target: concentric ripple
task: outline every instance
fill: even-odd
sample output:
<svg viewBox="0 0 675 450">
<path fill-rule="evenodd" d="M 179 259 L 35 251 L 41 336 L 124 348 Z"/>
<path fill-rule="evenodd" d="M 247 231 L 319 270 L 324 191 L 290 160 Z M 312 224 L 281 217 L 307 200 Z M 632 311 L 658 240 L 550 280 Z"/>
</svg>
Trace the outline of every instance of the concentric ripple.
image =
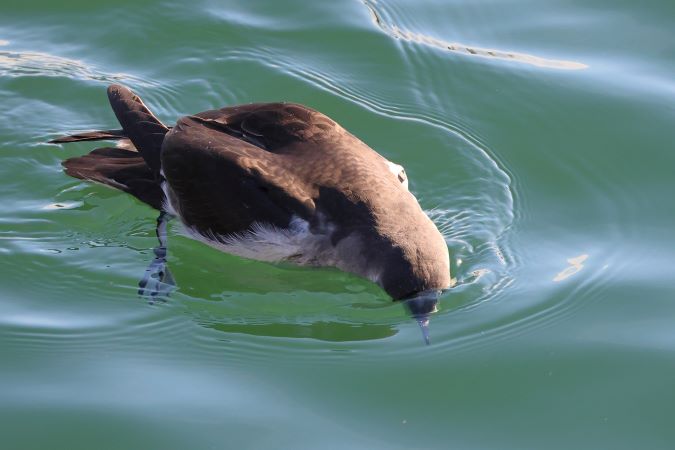
<svg viewBox="0 0 675 450">
<path fill-rule="evenodd" d="M 448 60 L 438 49 L 535 66 L 535 70 L 583 68 L 583 64 L 445 42 L 408 26 L 392 3 L 363 1 L 369 11 L 354 28 L 335 30 L 330 49 L 303 38 L 293 46 L 283 44 L 289 33 L 306 35 L 313 29 L 286 26 L 281 18 L 273 28 L 250 12 L 221 12 L 215 4 L 202 11 L 203 29 L 214 33 L 227 29 L 232 41 L 228 46 L 199 46 L 195 36 L 185 35 L 185 47 L 192 43 L 190 55 L 164 59 L 164 70 L 133 73 L 108 72 L 79 60 L 54 56 L 46 52 L 6 51 L 0 54 L 0 69 L 6 77 L 63 79 L 94 84 L 99 91 L 109 82 L 123 82 L 135 89 L 168 124 L 182 114 L 239 102 L 282 100 L 300 101 L 327 113 L 388 158 L 407 167 L 412 190 L 445 237 L 450 251 L 454 286 L 444 296 L 434 321 L 441 325 L 456 322 L 455 316 L 490 310 L 491 314 L 475 313 L 472 319 L 448 332 L 435 332 L 450 345 L 482 338 L 474 330 L 520 328 L 528 319 L 551 307 L 545 301 L 496 307 L 516 289 L 521 256 L 514 248 L 512 231 L 517 218 L 528 214 L 527 197 L 518 194 L 519 182 L 502 156 L 502 144 L 486 134 L 482 115 L 454 99 L 473 85 L 465 80 L 486 78 L 493 68 L 467 66 L 464 59 Z M 338 272 L 276 267 L 220 254 L 174 234 L 170 244 L 170 266 L 180 286 L 173 300 L 200 324 L 236 340 L 237 336 L 310 339 L 319 342 L 377 341 L 395 338 L 401 331 L 415 328 L 398 305 L 392 304 L 379 289 L 362 280 Z M 43 165 L 61 185 L 52 198 L 34 198 L 13 212 L 17 221 L 48 220 L 76 230 L 52 238 L 32 233 L 38 223 L 22 227 L 29 234 L 13 233 L 6 237 L 15 241 L 5 252 L 51 253 L 65 259 L 81 249 L 136 252 L 118 266 L 118 283 L 133 293 L 135 271 L 142 275 L 153 242 L 153 213 L 138 205 L 132 224 L 110 230 L 110 214 L 126 218 L 131 200 L 101 187 L 62 178 L 58 170 L 58 157 L 53 152 Z M 86 129 L 86 123 L 115 126 L 72 111 L 59 128 L 68 131 Z M 353 41 L 376 41 L 376 54 L 367 54 L 347 43 Z M 178 26 L 182 18 L 176 9 L 163 11 L 165 20 Z M 90 147 L 79 145 L 57 151 L 64 156 L 82 153 Z M 258 30 L 255 46 L 238 36 Z M 85 216 L 90 222 L 92 210 L 98 217 L 86 227 L 76 225 Z M 142 27 L 142 17 L 133 17 L 129 25 Z M 172 77 L 171 73 L 191 73 L 191 77 Z M 399 45 L 400 39 L 424 45 Z M 247 77 L 247 73 L 263 73 L 265 77 Z M 106 110 L 104 95 L 97 110 Z"/>
</svg>

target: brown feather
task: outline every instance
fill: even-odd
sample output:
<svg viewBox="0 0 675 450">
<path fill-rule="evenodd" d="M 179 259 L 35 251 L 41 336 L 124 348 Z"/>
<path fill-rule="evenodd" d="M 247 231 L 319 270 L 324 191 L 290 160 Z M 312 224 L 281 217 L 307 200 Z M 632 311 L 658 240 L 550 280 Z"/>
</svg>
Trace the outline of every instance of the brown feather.
<svg viewBox="0 0 675 450">
<path fill-rule="evenodd" d="M 142 157 L 136 152 L 118 148 L 105 147 L 96 149 L 87 155 L 67 159 L 62 163 L 67 174 L 76 178 L 98 182 L 126 192 L 132 195 L 156 209 L 161 209 L 164 196 L 162 191 L 156 181 L 153 173 L 145 163 Z"/>
</svg>

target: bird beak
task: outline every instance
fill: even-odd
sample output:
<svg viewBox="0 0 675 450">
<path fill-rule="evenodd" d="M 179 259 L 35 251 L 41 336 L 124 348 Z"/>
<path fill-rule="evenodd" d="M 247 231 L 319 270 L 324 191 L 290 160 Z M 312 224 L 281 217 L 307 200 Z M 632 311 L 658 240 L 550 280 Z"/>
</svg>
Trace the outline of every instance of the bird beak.
<svg viewBox="0 0 675 450">
<path fill-rule="evenodd" d="M 430 345 L 429 328 L 429 324 L 430 314 L 436 312 L 440 291 L 436 290 L 429 290 L 418 293 L 414 296 L 403 301 L 405 307 L 408 311 L 415 319 L 420 327 L 424 341 L 426 345 Z"/>
</svg>

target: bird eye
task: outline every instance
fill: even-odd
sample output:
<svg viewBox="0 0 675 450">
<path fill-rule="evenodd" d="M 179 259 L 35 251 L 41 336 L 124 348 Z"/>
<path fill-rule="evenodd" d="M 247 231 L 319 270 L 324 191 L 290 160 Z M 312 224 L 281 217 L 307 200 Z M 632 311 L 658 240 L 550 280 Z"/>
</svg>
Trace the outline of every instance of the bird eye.
<svg viewBox="0 0 675 450">
<path fill-rule="evenodd" d="M 398 173 L 398 178 L 401 183 L 404 183 L 407 179 L 407 177 L 404 169 L 400 169 L 402 170 Z"/>
</svg>

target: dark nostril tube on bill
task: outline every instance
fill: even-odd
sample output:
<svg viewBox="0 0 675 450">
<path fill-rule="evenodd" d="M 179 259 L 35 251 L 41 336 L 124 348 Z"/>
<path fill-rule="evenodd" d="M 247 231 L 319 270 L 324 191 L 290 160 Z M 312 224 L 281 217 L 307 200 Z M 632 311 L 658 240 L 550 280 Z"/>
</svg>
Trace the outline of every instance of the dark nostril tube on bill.
<svg viewBox="0 0 675 450">
<path fill-rule="evenodd" d="M 405 306 L 408 311 L 416 320 L 421 330 L 425 344 L 430 345 L 429 328 L 429 321 L 430 315 L 437 310 L 439 291 L 434 290 L 422 292 L 413 297 L 410 298 L 403 301 Z"/>
</svg>

